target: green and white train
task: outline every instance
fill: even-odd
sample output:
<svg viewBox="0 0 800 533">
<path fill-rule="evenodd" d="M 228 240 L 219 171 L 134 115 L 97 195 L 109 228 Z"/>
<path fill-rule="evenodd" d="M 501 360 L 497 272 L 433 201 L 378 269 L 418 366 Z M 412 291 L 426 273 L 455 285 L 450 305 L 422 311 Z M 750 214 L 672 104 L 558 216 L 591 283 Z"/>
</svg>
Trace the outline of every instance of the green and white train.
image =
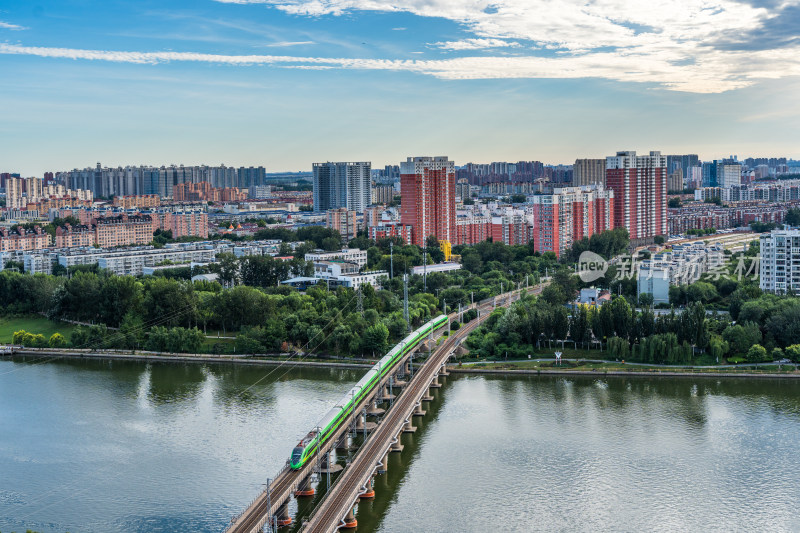
<svg viewBox="0 0 800 533">
<path fill-rule="evenodd" d="M 446 325 L 448 319 L 446 315 L 440 315 L 408 335 L 382 358 L 332 409 L 323 416 L 317 427 L 306 435 L 293 450 L 289 462 L 290 468 L 295 470 L 300 468 L 327 442 L 353 411 L 354 407 L 373 391 L 382 378 L 390 373 L 404 356 L 415 347 L 430 333 Z"/>
</svg>

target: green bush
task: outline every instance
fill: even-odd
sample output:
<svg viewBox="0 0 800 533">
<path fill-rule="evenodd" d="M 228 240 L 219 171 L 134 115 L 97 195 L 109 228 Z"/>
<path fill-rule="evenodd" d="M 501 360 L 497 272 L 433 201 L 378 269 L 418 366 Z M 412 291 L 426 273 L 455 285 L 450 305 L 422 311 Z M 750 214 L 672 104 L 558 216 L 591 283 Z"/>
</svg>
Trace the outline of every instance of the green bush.
<svg viewBox="0 0 800 533">
<path fill-rule="evenodd" d="M 767 352 L 765 348 L 759 344 L 755 344 L 747 351 L 746 358 L 747 362 L 752 363 L 757 363 L 762 362 L 767 360 Z"/>
</svg>

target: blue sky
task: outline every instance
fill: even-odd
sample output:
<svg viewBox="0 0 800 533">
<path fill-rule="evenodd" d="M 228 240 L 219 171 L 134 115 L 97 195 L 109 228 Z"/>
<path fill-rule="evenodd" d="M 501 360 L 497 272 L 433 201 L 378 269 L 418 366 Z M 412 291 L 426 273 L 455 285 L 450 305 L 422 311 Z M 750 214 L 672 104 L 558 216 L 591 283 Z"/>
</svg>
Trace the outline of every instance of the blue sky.
<svg viewBox="0 0 800 533">
<path fill-rule="evenodd" d="M 102 164 L 201 164 L 262 165 L 272 171 L 310 169 L 311 162 L 323 160 L 371 160 L 374 166 L 395 163 L 410 155 L 448 155 L 458 163 L 537 159 L 549 163 L 570 163 L 577 157 L 603 157 L 624 149 L 698 154 L 707 159 L 730 154 L 800 157 L 800 0 L 774 2 L 770 0 L 347 0 L 72 0 L 23 2 L 0 0 L 0 171 L 18 171 L 25 175 Z"/>
</svg>

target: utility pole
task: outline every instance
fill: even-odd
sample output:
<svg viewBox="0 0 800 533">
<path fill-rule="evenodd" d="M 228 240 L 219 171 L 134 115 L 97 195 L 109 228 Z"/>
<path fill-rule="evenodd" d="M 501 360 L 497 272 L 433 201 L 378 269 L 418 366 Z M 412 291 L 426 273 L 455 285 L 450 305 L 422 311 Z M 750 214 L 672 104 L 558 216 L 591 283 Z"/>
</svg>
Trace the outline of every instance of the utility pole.
<svg viewBox="0 0 800 533">
<path fill-rule="evenodd" d="M 393 241 L 390 241 L 390 279 L 393 279 Z"/>
<path fill-rule="evenodd" d="M 362 319 L 364 314 L 363 305 L 363 293 L 361 289 L 361 284 L 357 289 L 357 295 L 358 299 L 357 304 L 357 309 L 358 313 L 361 315 Z"/>
<path fill-rule="evenodd" d="M 408 277 L 407 273 L 403 276 L 404 286 L 404 306 L 403 310 L 404 314 L 404 318 L 407 323 L 407 328 L 410 333 L 411 329 L 410 319 L 408 305 Z"/>
<path fill-rule="evenodd" d="M 424 287 L 424 292 L 427 292 L 427 252 L 426 249 L 423 253 L 423 267 Z"/>
</svg>

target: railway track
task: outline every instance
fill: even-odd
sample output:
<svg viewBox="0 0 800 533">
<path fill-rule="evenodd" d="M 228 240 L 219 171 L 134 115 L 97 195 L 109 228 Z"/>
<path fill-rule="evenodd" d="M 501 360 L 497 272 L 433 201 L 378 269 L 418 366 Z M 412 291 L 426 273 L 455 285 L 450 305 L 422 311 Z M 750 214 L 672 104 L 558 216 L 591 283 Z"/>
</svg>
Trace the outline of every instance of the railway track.
<svg viewBox="0 0 800 533">
<path fill-rule="evenodd" d="M 414 410 L 419 401 L 461 340 L 477 327 L 490 315 L 485 312 L 481 317 L 468 323 L 448 337 L 442 345 L 432 354 L 410 382 L 369 438 L 361 447 L 353 461 L 340 477 L 301 531 L 305 533 L 332 533 L 344 525 L 343 518 L 357 501 L 360 494 L 364 493 L 366 486 L 378 467 L 380 459 L 388 453 L 393 441 L 413 415 Z M 517 290 L 505 297 L 501 304 L 509 305 L 519 295 Z M 488 302 L 479 308 L 484 311 L 491 307 L 493 302 Z"/>
<path fill-rule="evenodd" d="M 449 336 L 442 344 L 424 363 L 377 427 L 362 445 L 352 463 L 340 474 L 339 478 L 302 531 L 335 531 L 340 526 L 341 520 L 358 497 L 366 471 L 370 477 L 375 469 L 375 456 L 388 448 L 406 420 L 410 418 L 422 391 L 426 390 L 431 381 L 460 341 L 488 317 L 493 305 L 508 305 L 519 297 L 522 288 L 482 302 L 475 307 L 481 311 L 480 316 Z M 258 533 L 267 522 L 291 496 L 305 478 L 313 472 L 315 462 L 311 461 L 297 471 L 285 466 L 263 492 L 259 494 L 243 512 L 232 520 L 225 533 Z M 336 434 L 320 452 L 324 453 L 333 446 L 340 435 Z M 360 404 L 356 412 L 364 405 L 372 401 L 371 397 Z M 349 422 L 342 425 L 342 433 L 348 431 Z M 540 292 L 541 287 L 528 289 L 534 293 Z M 453 313 L 451 319 L 458 315 Z"/>
</svg>

